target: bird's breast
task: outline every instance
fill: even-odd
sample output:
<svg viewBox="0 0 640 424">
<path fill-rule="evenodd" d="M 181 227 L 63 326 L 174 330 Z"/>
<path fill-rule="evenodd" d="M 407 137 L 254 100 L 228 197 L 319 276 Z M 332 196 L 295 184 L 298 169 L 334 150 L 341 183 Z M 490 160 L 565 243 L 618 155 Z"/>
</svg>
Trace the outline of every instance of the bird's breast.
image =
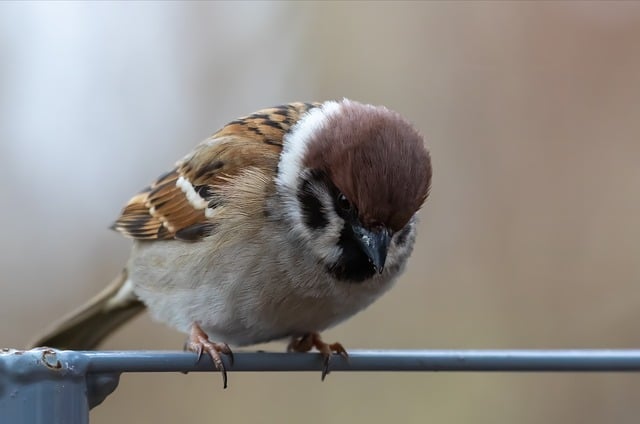
<svg viewBox="0 0 640 424">
<path fill-rule="evenodd" d="M 147 306 L 152 317 L 186 333 L 195 321 L 215 340 L 236 345 L 249 345 L 325 329 L 335 325 L 368 306 L 390 287 L 395 277 L 390 273 L 383 273 L 370 280 L 355 284 L 336 280 L 317 262 L 289 252 L 282 245 L 266 249 L 247 243 L 241 246 L 229 245 L 212 253 L 205 245 L 189 245 L 188 254 L 184 242 L 165 242 L 140 243 L 134 249 L 129 265 L 130 278 L 133 282 L 136 293 Z"/>
</svg>

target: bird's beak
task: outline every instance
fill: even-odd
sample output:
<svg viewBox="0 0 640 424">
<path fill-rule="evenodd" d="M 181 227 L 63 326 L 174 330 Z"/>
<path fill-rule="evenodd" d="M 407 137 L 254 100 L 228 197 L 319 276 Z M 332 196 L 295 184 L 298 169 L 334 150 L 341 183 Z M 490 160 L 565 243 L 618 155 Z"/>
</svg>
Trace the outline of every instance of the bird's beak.
<svg viewBox="0 0 640 424">
<path fill-rule="evenodd" d="M 353 228 L 355 234 L 355 238 L 362 250 L 367 256 L 375 271 L 379 273 L 383 272 L 388 250 L 390 239 L 389 231 L 384 227 L 380 227 L 373 230 L 369 230 L 359 225 Z"/>
</svg>

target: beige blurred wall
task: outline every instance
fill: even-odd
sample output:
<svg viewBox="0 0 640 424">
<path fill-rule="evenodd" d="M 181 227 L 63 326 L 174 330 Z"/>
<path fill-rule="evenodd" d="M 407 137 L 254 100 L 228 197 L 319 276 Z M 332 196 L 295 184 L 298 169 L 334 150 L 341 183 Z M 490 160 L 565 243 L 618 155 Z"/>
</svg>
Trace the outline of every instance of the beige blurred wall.
<svg viewBox="0 0 640 424">
<path fill-rule="evenodd" d="M 348 97 L 392 107 L 414 121 L 428 139 L 434 162 L 433 193 L 422 214 L 419 241 L 408 270 L 395 289 L 370 309 L 325 334 L 351 348 L 619 348 L 640 346 L 640 165 L 640 4 L 632 2 L 543 2 L 163 3 L 0 3 L 0 189 L 3 230 L 0 260 L 0 346 L 21 347 L 40 329 L 99 290 L 124 264 L 130 244 L 107 229 L 126 200 L 224 122 L 262 107 L 289 101 Z M 323 422 L 637 423 L 640 400 L 640 376 L 629 374 L 334 374 L 321 384 L 319 374 L 230 374 L 231 389 L 222 392 L 218 375 L 123 375 L 118 391 L 92 413 L 92 422 Z M 105 349 L 179 349 L 184 337 L 144 316 L 134 322 L 106 343 Z"/>
</svg>

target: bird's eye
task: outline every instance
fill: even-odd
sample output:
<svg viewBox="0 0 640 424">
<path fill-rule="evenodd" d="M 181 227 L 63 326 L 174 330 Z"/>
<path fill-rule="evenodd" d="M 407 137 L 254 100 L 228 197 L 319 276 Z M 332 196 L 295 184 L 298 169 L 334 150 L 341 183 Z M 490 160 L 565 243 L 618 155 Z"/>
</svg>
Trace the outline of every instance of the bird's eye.
<svg viewBox="0 0 640 424">
<path fill-rule="evenodd" d="M 337 204 L 339 208 L 345 211 L 349 211 L 353 208 L 351 204 L 344 194 L 340 193 L 339 193 L 337 197 Z"/>
</svg>

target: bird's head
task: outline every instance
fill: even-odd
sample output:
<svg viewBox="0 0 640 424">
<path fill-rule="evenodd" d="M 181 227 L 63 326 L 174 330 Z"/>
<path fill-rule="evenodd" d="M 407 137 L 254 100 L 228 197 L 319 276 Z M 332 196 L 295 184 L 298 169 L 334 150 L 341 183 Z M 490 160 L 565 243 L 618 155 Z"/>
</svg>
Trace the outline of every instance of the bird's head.
<svg viewBox="0 0 640 424">
<path fill-rule="evenodd" d="M 328 101 L 311 110 L 296 123 L 284 138 L 284 150 L 279 164 L 277 186 L 286 205 L 287 215 L 293 222 L 292 235 L 303 240 L 302 248 L 310 249 L 333 276 L 340 280 L 362 282 L 389 268 L 401 266 L 411 252 L 415 233 L 415 215 L 428 196 L 432 174 L 429 154 L 425 147 L 422 136 L 400 115 L 386 108 L 346 100 Z"/>
</svg>

